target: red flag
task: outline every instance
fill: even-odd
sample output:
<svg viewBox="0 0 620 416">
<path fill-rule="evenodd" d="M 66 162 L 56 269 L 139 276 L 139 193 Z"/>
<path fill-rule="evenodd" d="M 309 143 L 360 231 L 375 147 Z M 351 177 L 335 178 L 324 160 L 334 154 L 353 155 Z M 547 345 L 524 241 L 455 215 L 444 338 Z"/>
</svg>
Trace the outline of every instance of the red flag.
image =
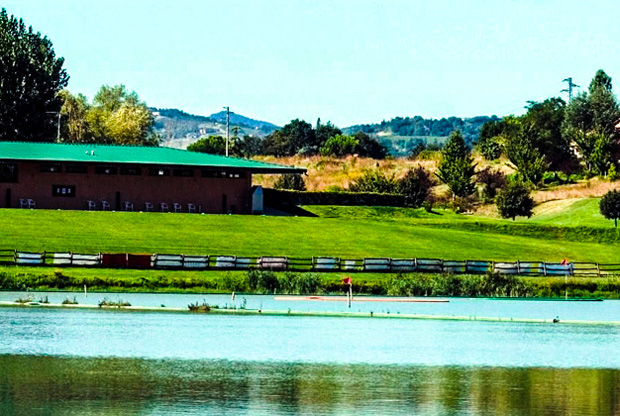
<svg viewBox="0 0 620 416">
<path fill-rule="evenodd" d="M 350 276 L 349 277 L 345 277 L 343 280 L 344 285 L 345 284 L 349 284 L 350 285 L 352 284 L 352 280 Z"/>
<path fill-rule="evenodd" d="M 561 265 L 567 265 L 568 262 L 566 258 L 564 258 L 561 263 Z"/>
</svg>

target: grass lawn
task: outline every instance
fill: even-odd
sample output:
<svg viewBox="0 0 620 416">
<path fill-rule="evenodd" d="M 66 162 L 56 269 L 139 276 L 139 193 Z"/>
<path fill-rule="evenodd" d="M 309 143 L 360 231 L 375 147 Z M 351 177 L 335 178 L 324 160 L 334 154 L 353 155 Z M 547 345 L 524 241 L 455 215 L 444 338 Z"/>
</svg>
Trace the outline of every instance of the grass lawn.
<svg viewBox="0 0 620 416">
<path fill-rule="evenodd" d="M 286 255 L 291 257 L 336 256 L 353 258 L 370 257 L 431 257 L 459 260 L 471 259 L 490 260 L 536 260 L 559 261 L 566 257 L 572 261 L 619 262 L 617 231 L 607 221 L 594 215 L 598 200 L 575 200 L 566 206 L 552 207 L 529 220 L 513 221 L 459 215 L 448 212 L 427 213 L 421 209 L 348 207 L 307 207 L 319 217 L 276 217 L 254 216 L 107 212 L 28 210 L 0 209 L 0 248 L 39 251 L 70 251 L 86 253 L 107 252 L 209 254 L 224 254 L 248 256 L 267 255 Z M 589 226 L 573 228 L 572 224 Z"/>
</svg>

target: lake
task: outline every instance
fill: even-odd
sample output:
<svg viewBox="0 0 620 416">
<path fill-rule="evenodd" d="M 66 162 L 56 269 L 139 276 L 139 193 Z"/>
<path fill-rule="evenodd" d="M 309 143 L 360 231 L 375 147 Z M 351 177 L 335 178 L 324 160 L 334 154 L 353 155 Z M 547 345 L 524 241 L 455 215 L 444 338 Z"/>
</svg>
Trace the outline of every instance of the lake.
<svg viewBox="0 0 620 416">
<path fill-rule="evenodd" d="M 0 308 L 0 415 L 9 414 L 140 414 L 346 415 L 473 414 L 617 414 L 620 410 L 620 327 L 609 325 L 576 325 L 481 322 L 253 316 L 127 312 L 111 310 L 48 310 L 33 308 Z M 512 317 L 618 320 L 620 302 L 545 302 L 473 299 L 452 299 L 446 304 L 353 304 L 352 311 L 387 310 L 393 313 L 425 313 Z M 311 310 L 348 310 L 342 302 L 278 301 L 271 296 L 237 296 L 234 303 L 245 302 L 248 308 Z M 181 306 L 205 299 L 209 304 L 231 304 L 231 296 L 215 295 L 121 294 L 134 305 Z M 80 303 L 96 303 L 105 296 L 116 300 L 116 294 L 76 294 Z M 13 300 L 24 293 L 2 292 L 0 300 Z M 52 302 L 60 302 L 67 293 L 46 293 Z"/>
</svg>

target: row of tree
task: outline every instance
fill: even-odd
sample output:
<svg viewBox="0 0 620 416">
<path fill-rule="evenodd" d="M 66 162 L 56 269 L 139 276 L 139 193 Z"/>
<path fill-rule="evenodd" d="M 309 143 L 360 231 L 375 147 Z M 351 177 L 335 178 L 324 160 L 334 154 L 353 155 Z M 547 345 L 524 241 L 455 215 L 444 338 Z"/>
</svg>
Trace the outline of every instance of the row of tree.
<svg viewBox="0 0 620 416">
<path fill-rule="evenodd" d="M 477 147 L 485 158 L 491 160 L 504 155 L 513 165 L 523 180 L 538 186 L 545 172 L 549 170 L 570 173 L 582 169 L 591 174 L 605 176 L 609 174 L 610 170 L 615 171 L 618 158 L 618 136 L 614 126 L 620 117 L 620 109 L 615 96 L 612 91 L 612 80 L 603 70 L 599 70 L 591 81 L 588 91 L 578 95 L 567 104 L 561 98 L 550 98 L 542 102 L 530 102 L 526 114 L 520 117 L 509 116 L 499 121 L 487 122 L 481 129 Z"/>
<path fill-rule="evenodd" d="M 247 157 L 258 155 L 291 156 L 297 154 L 310 155 L 323 154 L 321 155 L 341 157 L 354 154 L 364 157 L 379 159 L 385 158 L 388 153 L 387 148 L 366 134 L 359 132 L 351 136 L 343 135 L 341 130 L 330 122 L 322 125 L 318 120 L 316 128 L 302 120 L 296 119 L 262 139 L 254 136 L 237 137 L 233 129 L 233 135 L 229 140 L 229 155 Z M 226 139 L 220 136 L 208 136 L 200 139 L 196 142 L 188 146 L 187 150 L 221 155 L 226 153 Z"/>
<path fill-rule="evenodd" d="M 64 142 L 79 143 L 98 143 L 132 145 L 142 145 L 157 146 L 160 140 L 154 131 L 154 118 L 145 103 L 141 101 L 135 92 L 130 92 L 122 85 L 109 87 L 104 85 L 100 89 L 90 104 L 83 94 L 73 95 L 67 90 L 60 91 L 59 95 L 63 102 L 60 112 L 63 119 L 60 139 Z"/>
<path fill-rule="evenodd" d="M 153 118 L 151 113 L 135 92 L 128 92 L 124 86 L 102 86 L 91 104 L 82 94 L 74 95 L 65 89 L 70 78 L 63 67 L 64 58 L 56 57 L 51 40 L 25 25 L 22 20 L 9 15 L 3 7 L 0 11 L 0 140 L 53 141 L 59 128 L 62 141 L 149 145 L 158 145 L 158 139 L 153 129 Z"/>
</svg>

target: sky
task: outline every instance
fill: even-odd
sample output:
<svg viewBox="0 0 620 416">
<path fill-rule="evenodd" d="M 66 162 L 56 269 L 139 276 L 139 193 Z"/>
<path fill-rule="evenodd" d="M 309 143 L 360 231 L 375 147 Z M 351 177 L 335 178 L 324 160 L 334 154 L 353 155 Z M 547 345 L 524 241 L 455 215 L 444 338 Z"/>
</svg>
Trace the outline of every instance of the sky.
<svg viewBox="0 0 620 416">
<path fill-rule="evenodd" d="M 227 106 L 235 113 L 281 125 L 297 117 L 315 124 L 317 117 L 340 126 L 378 122 L 398 116 L 449 117 L 521 114 L 528 100 L 540 101 L 552 96 L 565 96 L 563 79 L 570 77 L 585 90 L 597 70 L 603 69 L 620 84 L 620 28 L 617 1 L 497 0 L 493 1 L 341 0 L 182 0 L 170 1 L 148 0 L 3 0 L 0 6 L 52 40 L 57 56 L 63 57 L 70 78 L 68 90 L 92 98 L 101 85 L 124 84 L 150 106 L 161 108 L 177 108 L 193 114 L 210 115 Z"/>
</svg>

